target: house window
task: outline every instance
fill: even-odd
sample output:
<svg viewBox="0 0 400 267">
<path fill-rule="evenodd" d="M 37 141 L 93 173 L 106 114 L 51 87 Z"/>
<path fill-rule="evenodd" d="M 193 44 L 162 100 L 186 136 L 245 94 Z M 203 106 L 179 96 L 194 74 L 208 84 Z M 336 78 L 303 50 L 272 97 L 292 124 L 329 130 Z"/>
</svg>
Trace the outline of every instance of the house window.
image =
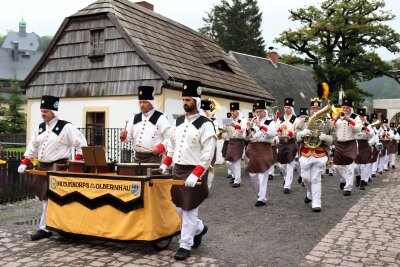
<svg viewBox="0 0 400 267">
<path fill-rule="evenodd" d="M 86 127 L 85 136 L 87 140 L 88 145 L 91 146 L 104 146 L 105 144 L 105 112 L 87 112 L 86 115 Z"/>
<path fill-rule="evenodd" d="M 90 33 L 90 38 L 91 52 L 91 56 L 104 56 L 104 43 L 105 45 L 104 36 L 104 29 L 98 29 L 96 30 L 91 30 Z"/>
<path fill-rule="evenodd" d="M 207 64 L 210 66 L 220 70 L 229 72 L 234 73 L 227 63 L 223 60 L 217 60 L 217 61 Z"/>
</svg>

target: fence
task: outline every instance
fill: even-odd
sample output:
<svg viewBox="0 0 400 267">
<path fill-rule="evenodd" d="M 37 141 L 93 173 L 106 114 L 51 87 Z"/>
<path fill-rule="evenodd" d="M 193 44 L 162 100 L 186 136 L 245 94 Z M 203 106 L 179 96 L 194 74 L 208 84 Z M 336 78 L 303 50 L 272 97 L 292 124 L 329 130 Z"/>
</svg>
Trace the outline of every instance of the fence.
<svg viewBox="0 0 400 267">
<path fill-rule="evenodd" d="M 10 202 L 19 201 L 26 198 L 33 198 L 34 196 L 30 188 L 32 182 L 33 176 L 29 174 L 18 174 L 18 167 L 20 163 L 20 158 L 10 157 L 6 160 L 6 164 L 0 164 L 0 204 Z"/>
<path fill-rule="evenodd" d="M 22 145 L 26 143 L 26 134 L 24 133 L 19 133 L 7 134 L 3 133 L 1 134 L 0 135 L 0 143 L 18 144 L 20 144 Z"/>
<path fill-rule="evenodd" d="M 104 146 L 106 153 L 106 159 L 113 161 L 127 163 L 132 161 L 133 152 L 131 142 L 126 143 L 122 143 L 119 138 L 122 128 L 79 128 L 86 138 L 89 146 Z"/>
</svg>

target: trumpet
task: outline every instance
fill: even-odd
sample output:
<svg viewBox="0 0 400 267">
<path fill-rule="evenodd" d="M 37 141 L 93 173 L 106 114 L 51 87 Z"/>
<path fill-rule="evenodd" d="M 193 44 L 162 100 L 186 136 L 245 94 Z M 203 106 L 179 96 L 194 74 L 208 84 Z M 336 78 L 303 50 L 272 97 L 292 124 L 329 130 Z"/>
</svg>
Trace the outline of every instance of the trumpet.
<svg viewBox="0 0 400 267">
<path fill-rule="evenodd" d="M 343 120 L 344 120 L 345 116 L 346 116 L 344 112 L 342 111 L 338 114 L 340 115 L 340 119 Z"/>
<path fill-rule="evenodd" d="M 255 120 L 258 120 L 259 119 L 258 116 L 255 116 L 250 122 L 247 128 L 246 127 L 246 131 L 250 131 L 254 132 L 255 130 Z"/>
</svg>

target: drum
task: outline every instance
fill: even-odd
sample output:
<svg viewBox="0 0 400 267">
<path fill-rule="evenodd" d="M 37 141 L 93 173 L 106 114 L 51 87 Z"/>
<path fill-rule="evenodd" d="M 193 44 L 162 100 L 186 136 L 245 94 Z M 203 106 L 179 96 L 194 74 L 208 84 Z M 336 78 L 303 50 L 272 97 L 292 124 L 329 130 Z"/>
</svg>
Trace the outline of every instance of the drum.
<svg viewBox="0 0 400 267">
<path fill-rule="evenodd" d="M 153 169 L 152 174 L 160 174 L 158 170 L 160 165 L 161 164 L 155 163 L 118 163 L 116 164 L 117 170 L 117 174 L 122 175 L 126 175 L 133 176 L 135 175 L 140 176 L 147 175 L 147 169 L 149 168 Z"/>
<path fill-rule="evenodd" d="M 69 172 L 78 173 L 96 173 L 96 168 L 93 166 L 85 166 L 85 165 L 84 161 L 69 160 L 69 165 L 68 170 Z M 107 162 L 107 166 L 98 166 L 97 169 L 97 173 L 111 173 L 115 172 L 115 163 L 113 162 Z"/>
</svg>

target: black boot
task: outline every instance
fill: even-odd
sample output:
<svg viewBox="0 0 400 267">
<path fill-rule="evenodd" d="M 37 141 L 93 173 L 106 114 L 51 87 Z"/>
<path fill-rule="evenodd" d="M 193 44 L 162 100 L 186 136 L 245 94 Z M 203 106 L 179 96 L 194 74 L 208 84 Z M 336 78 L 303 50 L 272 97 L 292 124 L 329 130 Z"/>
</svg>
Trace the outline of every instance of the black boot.
<svg viewBox="0 0 400 267">
<path fill-rule="evenodd" d="M 358 187 L 360 186 L 361 178 L 361 176 L 356 176 L 355 186 Z"/>
<path fill-rule="evenodd" d="M 193 243 L 192 248 L 196 248 L 199 247 L 202 241 L 202 236 L 206 234 L 208 230 L 208 228 L 205 224 L 204 226 L 204 230 L 203 228 L 202 232 L 197 235 L 194 236 L 194 245 Z"/>
<path fill-rule="evenodd" d="M 46 238 L 50 238 L 48 237 L 52 236 L 52 232 L 47 232 L 41 229 L 39 230 L 30 236 L 31 240 L 34 241 L 40 240 Z"/>
<path fill-rule="evenodd" d="M 299 176 L 298 181 L 299 184 L 303 183 L 302 182 L 302 178 L 303 177 Z"/>
<path fill-rule="evenodd" d="M 340 183 L 340 189 L 344 189 L 344 186 L 345 188 L 346 183 Z"/>
<path fill-rule="evenodd" d="M 363 181 L 361 181 L 360 186 L 360 190 L 365 190 L 365 186 L 367 185 L 367 182 Z"/>
<path fill-rule="evenodd" d="M 183 248 L 179 248 L 177 252 L 174 257 L 176 260 L 180 260 L 182 261 L 187 259 L 190 255 L 190 250 L 187 250 Z"/>
</svg>

